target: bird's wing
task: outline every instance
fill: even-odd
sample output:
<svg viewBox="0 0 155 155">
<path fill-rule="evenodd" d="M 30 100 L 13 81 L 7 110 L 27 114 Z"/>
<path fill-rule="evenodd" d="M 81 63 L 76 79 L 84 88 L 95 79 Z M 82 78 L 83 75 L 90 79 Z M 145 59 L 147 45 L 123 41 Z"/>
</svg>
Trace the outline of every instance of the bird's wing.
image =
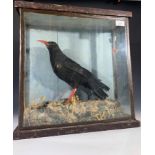
<svg viewBox="0 0 155 155">
<path fill-rule="evenodd" d="M 96 85 L 96 86 L 100 87 L 100 88 L 105 90 L 108 91 L 109 89 L 109 87 L 105 85 L 105 84 L 101 82 L 101 80 L 94 76 L 91 72 L 86 69 L 82 67 L 78 64 L 72 60 L 68 58 L 65 62 L 64 65 L 65 68 L 71 70 L 73 73 L 72 72 L 74 79 L 78 79 L 78 78 L 88 81 L 88 83 L 94 83 L 95 81 Z"/>
<path fill-rule="evenodd" d="M 72 74 L 77 74 L 85 78 L 89 78 L 90 75 L 91 77 L 92 73 L 88 71 L 88 70 L 82 67 L 78 64 L 72 60 L 68 58 L 67 58 L 64 63 L 63 66 L 64 67 L 67 69 L 68 69 L 74 73 Z"/>
</svg>

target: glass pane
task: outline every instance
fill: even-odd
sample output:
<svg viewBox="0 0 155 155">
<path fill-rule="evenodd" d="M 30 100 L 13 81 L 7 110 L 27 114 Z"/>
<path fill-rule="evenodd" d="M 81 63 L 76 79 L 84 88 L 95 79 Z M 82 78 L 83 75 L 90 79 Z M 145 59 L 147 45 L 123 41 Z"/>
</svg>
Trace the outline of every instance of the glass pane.
<svg viewBox="0 0 155 155">
<path fill-rule="evenodd" d="M 127 51 L 127 45 L 125 33 L 125 18 L 103 18 L 101 19 L 76 17 L 62 16 L 28 12 L 24 12 L 25 34 L 25 95 L 24 118 L 24 126 L 32 126 L 51 125 L 73 123 L 107 120 L 125 118 L 130 116 L 130 104 L 128 80 L 127 61 L 126 55 Z M 108 87 L 110 91 L 106 91 Z"/>
</svg>

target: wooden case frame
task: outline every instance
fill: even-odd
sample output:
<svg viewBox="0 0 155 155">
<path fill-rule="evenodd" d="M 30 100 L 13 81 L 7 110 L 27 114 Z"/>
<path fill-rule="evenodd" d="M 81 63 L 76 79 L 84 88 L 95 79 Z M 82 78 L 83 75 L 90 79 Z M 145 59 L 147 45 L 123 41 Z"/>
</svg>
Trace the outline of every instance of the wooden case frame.
<svg viewBox="0 0 155 155">
<path fill-rule="evenodd" d="M 19 65 L 20 70 L 19 77 L 19 93 L 20 91 L 19 98 L 19 121 L 18 126 L 14 131 L 13 137 L 16 141 L 17 139 L 34 138 L 47 136 L 78 133 L 96 131 L 108 130 L 115 129 L 120 129 L 127 128 L 136 127 L 140 126 L 140 122 L 135 119 L 134 103 L 132 75 L 131 64 L 130 54 L 129 37 L 129 25 L 128 18 L 132 16 L 132 12 L 127 11 L 109 10 L 92 8 L 80 7 L 62 5 L 50 4 L 46 4 L 22 1 L 15 1 L 15 6 L 18 10 L 20 15 L 20 56 L 19 60 L 20 66 Z M 24 11 L 28 11 L 44 13 L 55 14 L 69 16 L 85 17 L 96 18 L 104 18 L 121 17 L 125 17 L 126 19 L 127 26 L 126 27 L 126 34 L 128 46 L 127 62 L 128 68 L 128 75 L 129 89 L 131 101 L 131 117 L 129 117 L 121 119 L 117 119 L 102 121 L 88 122 L 80 123 L 76 123 L 60 125 L 47 125 L 32 127 L 23 127 L 23 123 L 24 101 L 24 51 L 25 47 L 24 42 L 24 24 L 23 13 Z"/>
</svg>

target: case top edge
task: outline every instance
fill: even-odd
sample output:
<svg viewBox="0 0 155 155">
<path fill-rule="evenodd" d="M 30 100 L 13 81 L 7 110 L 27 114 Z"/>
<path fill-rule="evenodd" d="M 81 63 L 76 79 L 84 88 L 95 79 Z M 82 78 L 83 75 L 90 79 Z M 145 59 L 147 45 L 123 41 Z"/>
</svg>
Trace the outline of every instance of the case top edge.
<svg viewBox="0 0 155 155">
<path fill-rule="evenodd" d="M 16 0 L 14 3 L 14 7 L 19 8 L 33 9 L 40 10 L 55 11 L 62 12 L 79 13 L 85 14 L 100 15 L 122 17 L 132 17 L 132 12 L 130 11 L 114 10 L 107 9 L 95 8 L 83 7 L 67 5 L 63 5 L 47 3 L 30 2 L 22 1 L 18 1 Z"/>
</svg>

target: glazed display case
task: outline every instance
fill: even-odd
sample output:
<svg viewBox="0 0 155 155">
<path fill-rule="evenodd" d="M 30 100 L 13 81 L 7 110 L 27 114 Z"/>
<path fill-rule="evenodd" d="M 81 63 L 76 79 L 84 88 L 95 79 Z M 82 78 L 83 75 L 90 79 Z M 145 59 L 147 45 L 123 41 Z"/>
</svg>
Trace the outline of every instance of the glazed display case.
<svg viewBox="0 0 155 155">
<path fill-rule="evenodd" d="M 19 114 L 19 123 L 14 132 L 14 139 L 33 138 L 46 136 L 66 134 L 124 128 L 138 127 L 141 124 L 135 119 L 133 89 L 130 54 L 129 31 L 129 20 L 132 16 L 132 13 L 127 11 L 109 10 L 61 5 L 20 1 L 15 1 L 15 6 L 19 12 L 20 20 L 20 75 Z"/>
</svg>

